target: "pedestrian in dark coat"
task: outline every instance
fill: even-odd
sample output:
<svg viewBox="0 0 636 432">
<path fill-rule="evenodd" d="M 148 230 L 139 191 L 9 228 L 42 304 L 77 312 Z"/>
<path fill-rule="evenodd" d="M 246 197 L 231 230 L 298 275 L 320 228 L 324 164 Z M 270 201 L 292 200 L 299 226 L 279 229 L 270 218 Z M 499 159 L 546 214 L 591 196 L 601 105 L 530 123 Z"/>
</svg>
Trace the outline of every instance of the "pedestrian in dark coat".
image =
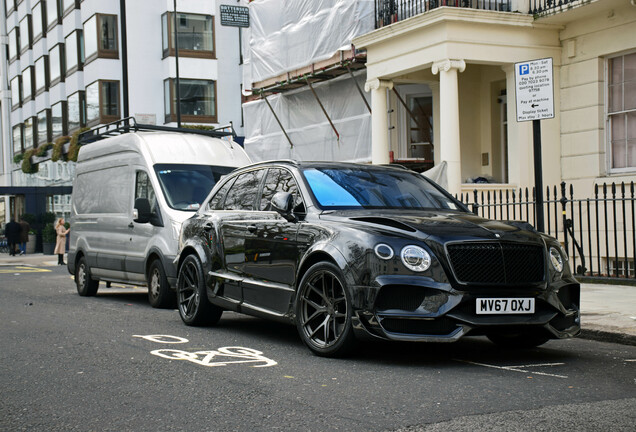
<svg viewBox="0 0 636 432">
<path fill-rule="evenodd" d="M 20 241 L 20 254 L 22 255 L 26 254 L 26 244 L 28 241 L 29 234 L 30 228 L 30 224 L 23 219 L 21 217 L 19 224 L 21 226 Z"/>
<path fill-rule="evenodd" d="M 5 229 L 5 234 L 9 248 L 9 254 L 15 257 L 16 253 L 16 245 L 20 240 L 21 226 L 12 218 L 9 223 L 6 224 Z"/>
</svg>

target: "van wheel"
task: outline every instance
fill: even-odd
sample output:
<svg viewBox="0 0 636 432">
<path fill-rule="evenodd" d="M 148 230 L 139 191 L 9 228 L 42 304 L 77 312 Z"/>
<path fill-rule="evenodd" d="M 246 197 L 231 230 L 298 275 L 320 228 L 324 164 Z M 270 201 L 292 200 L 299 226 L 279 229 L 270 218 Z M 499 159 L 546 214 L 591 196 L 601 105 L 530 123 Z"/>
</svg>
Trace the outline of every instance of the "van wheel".
<svg viewBox="0 0 636 432">
<path fill-rule="evenodd" d="M 81 256 L 78 261 L 75 274 L 75 281 L 78 293 L 81 296 L 95 296 L 98 290 L 99 282 L 98 280 L 93 280 L 91 276 L 89 267 L 84 256 Z"/>
<path fill-rule="evenodd" d="M 167 308 L 174 307 L 175 301 L 175 293 L 170 287 L 162 265 L 159 259 L 155 259 L 150 266 L 147 283 L 148 287 L 148 297 L 150 305 L 155 308 Z"/>
<path fill-rule="evenodd" d="M 210 325 L 216 324 L 219 320 L 222 314 L 223 310 L 219 307 L 210 303 L 207 297 L 205 283 L 204 274 L 201 262 L 197 256 L 193 254 L 187 256 L 184 261 L 179 270 L 177 285 L 177 300 L 179 313 L 183 322 L 187 325 L 193 326 Z"/>
</svg>

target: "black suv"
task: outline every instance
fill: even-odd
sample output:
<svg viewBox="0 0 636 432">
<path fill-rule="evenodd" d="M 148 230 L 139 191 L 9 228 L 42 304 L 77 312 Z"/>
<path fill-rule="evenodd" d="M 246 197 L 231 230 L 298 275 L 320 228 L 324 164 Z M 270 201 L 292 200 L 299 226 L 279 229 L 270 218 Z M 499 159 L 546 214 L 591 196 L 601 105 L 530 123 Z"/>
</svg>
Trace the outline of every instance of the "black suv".
<svg viewBox="0 0 636 432">
<path fill-rule="evenodd" d="M 485 335 L 497 344 L 520 347 L 535 347 L 552 338 L 575 337 L 580 331 L 580 286 L 570 272 L 565 253 L 556 239 L 538 232 L 525 222 L 493 221 L 478 217 L 437 185 L 420 174 L 397 167 L 325 162 L 275 161 L 255 164 L 235 171 L 219 182 L 194 216 L 183 224 L 180 237 L 177 292 L 179 314 L 187 325 L 215 324 L 224 310 L 295 323 L 302 340 L 316 355 L 339 356 L 351 350 L 357 337 L 372 337 L 404 341 L 455 341 L 466 335 Z"/>
</svg>

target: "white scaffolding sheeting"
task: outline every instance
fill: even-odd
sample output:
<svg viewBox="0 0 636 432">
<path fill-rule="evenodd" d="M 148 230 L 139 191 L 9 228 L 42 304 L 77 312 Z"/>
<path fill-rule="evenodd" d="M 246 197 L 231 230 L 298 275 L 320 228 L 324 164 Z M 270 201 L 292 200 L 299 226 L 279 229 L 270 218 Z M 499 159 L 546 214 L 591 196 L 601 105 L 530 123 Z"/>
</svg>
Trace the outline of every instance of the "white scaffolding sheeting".
<svg viewBox="0 0 636 432">
<path fill-rule="evenodd" d="M 340 136 L 339 141 L 312 92 L 308 87 L 286 93 L 269 96 L 268 100 L 293 143 L 292 148 L 264 99 L 243 104 L 246 136 L 244 145 L 247 152 L 254 161 L 277 159 L 316 160 L 324 160 L 358 162 L 371 162 L 371 116 L 350 74 L 338 78 L 313 85 L 317 95 L 331 119 Z M 363 86 L 366 72 L 356 74 L 357 84 Z"/>
<path fill-rule="evenodd" d="M 243 50 L 245 64 L 244 73 L 244 88 L 250 89 L 252 83 L 259 82 L 330 58 L 340 50 L 345 50 L 351 48 L 351 41 L 357 36 L 374 30 L 374 0 L 256 0 L 249 3 L 250 13 L 250 27 L 247 32 Z"/>
</svg>

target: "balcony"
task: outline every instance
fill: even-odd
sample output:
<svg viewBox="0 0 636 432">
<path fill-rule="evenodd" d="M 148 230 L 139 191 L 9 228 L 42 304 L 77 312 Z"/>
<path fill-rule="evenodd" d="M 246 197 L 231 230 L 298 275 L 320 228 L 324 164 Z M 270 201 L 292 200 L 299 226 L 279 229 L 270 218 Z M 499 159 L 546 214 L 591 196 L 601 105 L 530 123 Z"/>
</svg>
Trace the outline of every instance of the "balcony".
<svg viewBox="0 0 636 432">
<path fill-rule="evenodd" d="M 518 0 L 375 0 L 376 20 L 376 28 L 378 28 L 395 23 L 443 6 L 450 7 L 508 12 L 513 11 L 514 4 L 523 3 Z M 555 0 L 528 0 L 526 1 L 537 3 L 554 3 Z"/>
</svg>

